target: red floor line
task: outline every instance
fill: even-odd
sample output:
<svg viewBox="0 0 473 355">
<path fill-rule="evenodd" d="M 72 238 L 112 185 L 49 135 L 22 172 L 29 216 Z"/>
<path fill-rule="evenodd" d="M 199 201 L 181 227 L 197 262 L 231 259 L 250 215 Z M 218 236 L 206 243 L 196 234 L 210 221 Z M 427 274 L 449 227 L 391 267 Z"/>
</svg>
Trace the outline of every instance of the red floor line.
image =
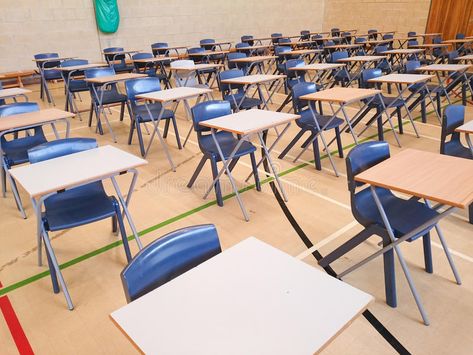
<svg viewBox="0 0 473 355">
<path fill-rule="evenodd" d="M 12 336 L 20 355 L 25 355 L 34 354 L 34 353 L 23 329 L 7 295 L 0 297 L 0 310 L 4 318 Z M 0 288 L 3 287 L 0 281 Z"/>
</svg>

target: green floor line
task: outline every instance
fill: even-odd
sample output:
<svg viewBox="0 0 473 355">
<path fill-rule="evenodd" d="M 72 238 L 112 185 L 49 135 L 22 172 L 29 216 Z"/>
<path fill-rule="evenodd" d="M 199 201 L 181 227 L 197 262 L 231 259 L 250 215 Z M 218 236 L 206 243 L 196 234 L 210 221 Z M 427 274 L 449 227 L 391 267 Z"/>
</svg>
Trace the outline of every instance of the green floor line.
<svg viewBox="0 0 473 355">
<path fill-rule="evenodd" d="M 216 199 L 178 215 L 138 232 L 138 236 L 143 236 L 168 225 L 183 219 L 189 216 L 213 206 L 217 204 Z M 117 240 L 117 241 L 85 254 L 64 263 L 60 265 L 60 269 L 62 270 L 112 249 L 123 244 L 121 240 Z M 0 297 L 13 291 L 50 275 L 49 269 L 47 270 L 0 289 Z M 278 176 L 282 177 L 310 165 L 314 163 L 314 159 L 310 161 L 303 163 L 278 173 Z M 244 193 L 255 188 L 255 184 L 251 184 L 237 191 L 240 193 Z M 365 142 L 377 137 L 377 133 L 359 140 L 359 144 Z M 274 178 L 270 177 L 261 181 L 262 185 L 270 182 L 274 180 Z M 223 199 L 227 200 L 235 196 L 235 193 L 224 195 Z M 343 147 L 343 151 L 344 151 L 353 147 L 357 144 L 353 143 Z M 331 152 L 331 156 L 338 154 L 338 150 Z M 326 154 L 321 156 L 321 160 L 325 159 L 329 156 Z M 134 235 L 128 237 L 129 241 L 134 240 Z M 392 129 L 386 129 L 383 133 L 389 133 Z M 436 112 L 432 110 L 426 114 L 429 115 Z M 418 116 L 413 120 L 419 120 L 422 116 Z M 397 124 L 394 128 L 398 128 Z"/>
</svg>

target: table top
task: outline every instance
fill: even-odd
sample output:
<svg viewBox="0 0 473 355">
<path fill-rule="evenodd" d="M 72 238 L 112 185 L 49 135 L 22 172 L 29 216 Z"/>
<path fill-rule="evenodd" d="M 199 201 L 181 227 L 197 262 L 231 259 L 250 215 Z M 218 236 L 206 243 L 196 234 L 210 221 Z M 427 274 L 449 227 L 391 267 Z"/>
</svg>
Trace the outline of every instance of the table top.
<svg viewBox="0 0 473 355">
<path fill-rule="evenodd" d="M 179 58 L 176 56 L 157 56 L 157 57 L 138 59 L 134 59 L 133 62 L 140 63 L 153 63 L 166 61 L 171 60 L 176 60 Z"/>
<path fill-rule="evenodd" d="M 320 49 L 300 49 L 298 50 L 292 50 L 287 52 L 283 52 L 279 54 L 283 56 L 299 55 L 303 55 L 316 53 L 320 53 L 323 51 Z"/>
<path fill-rule="evenodd" d="M 207 127 L 243 135 L 260 132 L 267 129 L 288 123 L 301 117 L 299 115 L 258 109 L 253 109 L 241 111 L 228 115 L 200 122 L 199 125 Z"/>
<path fill-rule="evenodd" d="M 106 84 L 104 83 L 123 81 L 127 80 L 140 78 L 147 77 L 147 75 L 145 74 L 129 73 L 121 73 L 119 74 L 118 74 L 93 78 L 89 78 L 83 79 L 86 81 L 91 83 L 100 84 Z"/>
<path fill-rule="evenodd" d="M 335 102 L 344 104 L 359 101 L 363 99 L 371 97 L 382 92 L 381 90 L 373 89 L 356 88 L 340 87 L 334 87 L 329 89 L 306 95 L 301 96 L 300 99 L 305 100 L 316 101 Z"/>
<path fill-rule="evenodd" d="M 413 149 L 406 149 L 358 175 L 354 178 L 357 181 L 426 199 L 439 203 L 460 208 L 466 208 L 473 200 L 473 185 L 470 180 L 473 175 L 473 160 L 466 159 Z"/>
<path fill-rule="evenodd" d="M 218 68 L 223 66 L 222 64 L 208 63 L 204 63 L 200 64 L 177 66 L 173 66 L 171 65 L 169 69 L 171 70 L 190 71 L 194 71 L 201 70 Z"/>
<path fill-rule="evenodd" d="M 53 122 L 59 120 L 70 118 L 75 116 L 75 114 L 70 112 L 54 108 L 49 108 L 51 109 L 46 109 L 37 111 L 13 115 L 5 117 L 0 118 L 0 131 L 19 129 L 23 127 L 28 127 L 36 125 L 41 125 L 49 122 Z"/>
<path fill-rule="evenodd" d="M 139 95 L 136 96 L 137 98 L 160 102 L 167 102 L 176 100 L 180 100 L 194 97 L 212 92 L 212 90 L 207 88 L 187 87 L 178 87 L 169 89 L 157 91 Z"/>
<path fill-rule="evenodd" d="M 264 44 L 260 45 L 255 45 L 246 47 L 236 48 L 237 51 L 253 50 L 262 49 L 272 48 L 275 45 L 271 44 Z"/>
<path fill-rule="evenodd" d="M 417 40 L 417 37 L 398 37 L 394 38 L 394 40 L 403 41 Z"/>
<path fill-rule="evenodd" d="M 386 59 L 386 56 L 371 56 L 368 55 L 364 56 L 352 56 L 354 57 L 343 58 L 336 61 L 340 62 L 362 62 L 377 61 L 381 60 Z"/>
<path fill-rule="evenodd" d="M 151 49 L 159 51 L 164 50 L 162 51 L 170 50 L 185 49 L 190 48 L 187 46 L 170 46 L 166 47 L 154 48 Z"/>
<path fill-rule="evenodd" d="M 83 70 L 101 67 L 106 67 L 110 65 L 106 63 L 90 63 L 88 64 L 78 65 L 74 66 L 60 67 L 54 69 L 67 72 L 82 70 Z"/>
<path fill-rule="evenodd" d="M 436 71 L 455 72 L 460 71 L 464 71 L 471 67 L 473 65 L 469 64 L 431 64 L 433 65 L 422 66 L 416 69 L 418 71 L 431 71 L 435 72 Z"/>
<path fill-rule="evenodd" d="M 435 75 L 412 74 L 403 74 L 394 73 L 367 80 L 369 82 L 382 83 L 389 83 L 406 84 L 408 85 L 427 81 L 432 79 Z"/>
<path fill-rule="evenodd" d="M 439 33 L 429 33 L 419 34 L 413 35 L 416 37 L 427 37 L 436 36 L 440 36 L 443 34 L 438 32 Z"/>
<path fill-rule="evenodd" d="M 187 53 L 188 56 L 203 56 L 216 55 L 227 54 L 231 51 L 225 50 L 217 50 L 215 51 L 208 50 L 204 51 L 195 53 Z"/>
<path fill-rule="evenodd" d="M 11 169 L 10 172 L 13 177 L 26 191 L 33 198 L 38 197 L 61 190 L 106 178 L 113 174 L 122 172 L 147 164 L 147 161 L 112 146 L 107 145 L 93 149 L 56 158 L 32 164 L 22 166 Z"/>
<path fill-rule="evenodd" d="M 68 56 L 62 56 L 64 57 L 43 58 L 37 59 L 33 59 L 33 61 L 38 62 L 45 62 L 58 61 L 62 61 L 71 59 L 75 59 L 78 57 Z"/>
<path fill-rule="evenodd" d="M 453 43 L 451 44 L 460 43 L 469 43 L 473 42 L 473 38 L 466 38 L 462 39 L 455 39 L 445 40 L 441 43 Z"/>
<path fill-rule="evenodd" d="M 221 80 L 222 83 L 229 84 L 234 84 L 249 85 L 267 82 L 274 81 L 280 79 L 282 79 L 286 77 L 285 75 L 281 75 L 261 74 L 256 74 L 252 75 L 248 75 L 229 79 Z"/>
<path fill-rule="evenodd" d="M 319 351 L 347 327 L 372 302 L 373 297 L 328 275 L 321 271 L 251 236 L 169 282 L 112 313 L 111 318 L 120 329 L 143 353 L 150 354 L 263 355 L 312 354 Z"/>
<path fill-rule="evenodd" d="M 425 49 L 433 48 L 437 48 L 448 47 L 449 45 L 450 44 L 443 43 L 433 44 L 435 43 L 431 43 L 429 44 L 413 45 L 409 47 L 414 48 L 427 48 Z"/>
<path fill-rule="evenodd" d="M 336 45 L 324 46 L 324 48 L 329 49 L 345 49 L 358 48 L 363 46 L 363 44 L 361 43 L 357 44 L 344 44 Z"/>
<path fill-rule="evenodd" d="M 334 69 L 346 66 L 346 64 L 340 63 L 313 63 L 315 64 L 310 64 L 298 67 L 292 67 L 288 69 L 291 71 L 318 71 Z"/>
<path fill-rule="evenodd" d="M 128 54 L 137 53 L 143 51 L 141 50 L 125 50 L 121 51 L 117 51 L 105 52 L 101 52 L 105 55 L 113 55 Z"/>
<path fill-rule="evenodd" d="M 456 129 L 457 132 L 467 133 L 469 134 L 473 134 L 473 120 L 471 121 L 470 121 L 457 128 Z"/>
<path fill-rule="evenodd" d="M 473 60 L 473 54 L 468 54 L 470 55 L 466 55 L 455 58 L 455 60 L 459 61 L 464 60 Z"/>
<path fill-rule="evenodd" d="M 249 63 L 266 61 L 271 60 L 278 58 L 277 56 L 251 56 L 249 57 L 239 58 L 228 60 L 229 62 L 244 63 Z"/>
<path fill-rule="evenodd" d="M 417 48 L 419 49 L 411 48 L 406 48 L 404 49 L 395 49 L 382 52 L 382 54 L 413 54 L 420 53 L 425 51 L 425 49 Z"/>
<path fill-rule="evenodd" d="M 392 39 L 388 39 L 382 40 L 384 39 L 378 40 L 369 40 L 363 43 L 365 43 L 371 45 L 386 44 L 394 41 L 395 40 L 393 37 Z"/>
<path fill-rule="evenodd" d="M 31 90 L 22 88 L 8 88 L 6 89 L 0 89 L 0 99 L 17 96 L 22 95 L 33 92 Z"/>
</svg>

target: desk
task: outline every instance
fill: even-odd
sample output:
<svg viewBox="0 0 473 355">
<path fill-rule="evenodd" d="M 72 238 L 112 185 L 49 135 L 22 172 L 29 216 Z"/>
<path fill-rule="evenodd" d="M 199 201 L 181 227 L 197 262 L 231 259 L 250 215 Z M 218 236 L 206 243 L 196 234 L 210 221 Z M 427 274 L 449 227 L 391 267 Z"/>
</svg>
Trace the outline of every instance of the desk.
<svg viewBox="0 0 473 355">
<path fill-rule="evenodd" d="M 158 54 L 166 56 L 170 54 L 168 53 L 171 51 L 175 51 L 177 56 L 179 56 L 179 49 L 183 49 L 187 50 L 189 48 L 186 46 L 170 46 L 166 47 L 152 48 L 153 54 L 156 55 Z"/>
<path fill-rule="evenodd" d="M 345 63 L 353 63 L 349 71 L 349 72 L 353 69 L 356 64 L 359 64 L 359 69 L 351 76 L 347 86 L 349 86 L 354 80 L 359 78 L 363 70 L 368 69 L 371 65 L 384 60 L 388 58 L 386 56 L 372 55 L 368 55 L 364 56 L 356 56 L 340 59 L 336 62 Z"/>
<path fill-rule="evenodd" d="M 473 62 L 473 54 L 468 54 L 470 55 L 466 55 L 455 58 L 455 60 L 459 61 L 472 62 Z"/>
<path fill-rule="evenodd" d="M 309 81 L 312 81 L 320 85 L 325 89 L 329 82 L 326 82 L 327 77 L 334 71 L 339 70 L 347 65 L 340 63 L 317 63 L 315 64 L 310 64 L 299 67 L 293 67 L 288 69 L 291 71 L 304 71 L 308 72 L 312 71 L 316 72 L 315 77 L 309 77 Z"/>
<path fill-rule="evenodd" d="M 69 118 L 75 117 L 72 113 L 53 108 L 8 116 L 0 119 L 0 155 L 2 162 L 2 168 L 6 175 L 1 174 L 2 186 L 3 188 L 5 185 L 5 178 L 9 181 L 17 205 L 23 218 L 26 218 L 26 214 L 22 205 L 16 186 L 13 182 L 8 168 L 3 158 L 3 152 L 1 144 L 1 141 L 5 135 L 19 131 L 46 125 L 51 125 L 55 135 L 56 139 L 60 138 L 56 128 L 55 123 L 63 121 L 66 125 L 66 131 L 65 138 L 69 138 L 70 126 Z M 6 194 L 5 189 L 2 189 L 3 198 Z"/>
<path fill-rule="evenodd" d="M 176 169 L 166 145 L 162 136 L 158 128 L 159 123 L 164 113 L 166 104 L 173 103 L 177 103 L 172 111 L 176 111 L 178 104 L 183 100 L 188 117 L 192 122 L 190 108 L 188 101 L 189 99 L 202 96 L 206 96 L 210 100 L 212 90 L 207 88 L 183 87 L 169 89 L 148 93 L 135 96 L 139 99 L 145 100 L 145 106 L 154 126 L 154 130 L 150 138 L 146 152 L 141 145 L 141 153 L 143 157 L 146 157 L 148 153 L 155 135 L 157 135 L 173 171 L 177 170 Z M 161 109 L 156 119 L 153 116 L 146 101 L 158 102 L 162 104 Z M 184 143 L 184 147 L 192 130 L 192 124 Z"/>
<path fill-rule="evenodd" d="M 340 130 L 341 131 L 345 130 L 348 127 L 356 145 L 358 141 L 352 127 L 351 122 L 356 120 L 363 111 L 374 98 L 382 93 L 381 90 L 357 88 L 334 87 L 329 89 L 306 95 L 301 96 L 299 100 L 327 102 L 330 106 L 333 114 L 324 127 L 321 127 L 321 132 L 335 119 L 341 111 L 346 122 L 346 127 Z M 351 120 L 344 109 L 349 104 L 362 101 L 365 100 L 364 104 Z M 314 136 L 311 140 L 301 151 L 294 160 L 295 163 L 300 157 L 309 147 L 318 136 Z M 328 147 L 333 143 L 334 139 L 327 145 L 322 133 L 321 139 L 326 151 L 329 152 Z M 338 172 L 330 154 L 327 154 L 331 163 L 333 170 L 338 177 Z M 333 104 L 340 105 L 337 110 L 334 109 Z M 312 110 L 311 104 L 309 107 Z M 388 117 L 388 118 L 391 123 L 389 116 Z"/>
<path fill-rule="evenodd" d="M 28 102 L 28 98 L 26 95 L 27 93 L 31 93 L 32 91 L 28 89 L 20 88 L 8 88 L 6 89 L 0 89 L 0 99 L 4 99 L 13 98 L 14 102 L 17 102 L 16 98 L 20 96 L 24 98 L 26 102 Z"/>
<path fill-rule="evenodd" d="M 373 301 L 373 297 L 347 284 L 333 278 L 319 270 L 251 236 L 173 280 L 112 313 L 110 317 L 115 324 L 142 353 L 150 354 L 263 355 L 309 354 L 318 353 L 343 331 Z"/>
<path fill-rule="evenodd" d="M 456 129 L 455 131 L 465 134 L 466 140 L 472 154 L 472 158 L 473 156 L 473 144 L 471 140 L 470 135 L 473 135 L 473 121 L 469 121 Z"/>
<path fill-rule="evenodd" d="M 258 54 L 259 50 L 264 53 L 269 53 L 269 50 L 275 46 L 272 44 L 268 44 L 266 45 L 252 45 L 254 46 L 236 48 L 236 51 L 239 52 L 243 52 L 248 54 L 248 56 L 253 56 L 254 54 Z"/>
<path fill-rule="evenodd" d="M 105 90 L 97 88 L 117 83 L 123 81 L 140 78 L 146 77 L 148 76 L 144 74 L 128 73 L 122 73 L 120 74 L 91 78 L 83 79 L 87 82 L 91 84 L 92 88 L 92 92 L 96 99 L 99 105 L 98 109 L 96 110 L 97 122 L 97 128 L 101 129 L 100 116 L 102 112 L 107 126 L 116 144 L 117 140 L 109 121 L 107 115 L 103 106 L 103 97 Z"/>
<path fill-rule="evenodd" d="M 417 40 L 417 37 L 398 37 L 393 39 L 396 41 L 398 41 L 399 45 L 399 48 L 402 49 L 407 42 Z"/>
<path fill-rule="evenodd" d="M 264 159 L 267 159 L 274 177 L 278 185 L 285 200 L 287 201 L 287 197 L 284 189 L 279 179 L 277 171 L 270 156 L 270 151 L 290 126 L 291 122 L 300 117 L 299 115 L 277 112 L 255 109 L 251 109 L 220 117 L 200 122 L 201 126 L 211 128 L 212 137 L 215 143 L 220 157 L 224 167 L 219 171 L 216 177 L 203 197 L 206 198 L 225 171 L 227 175 L 246 221 L 249 221 L 249 216 L 244 206 L 237 188 L 229 166 L 239 148 L 244 141 L 250 141 L 253 136 L 257 136 L 262 147 L 263 155 L 261 160 L 258 164 L 259 166 Z M 229 132 L 238 136 L 238 142 L 226 160 L 216 137 L 216 130 Z M 285 127 L 269 150 L 263 137 L 263 132 L 271 128 L 275 128 L 281 125 L 285 125 Z"/>
<path fill-rule="evenodd" d="M 20 70 L 18 71 L 9 72 L 1 73 L 0 76 L 0 80 L 14 80 L 17 82 L 15 83 L 3 83 L 3 87 L 5 88 L 16 87 L 23 87 L 22 77 L 33 76 L 36 72 L 32 70 Z"/>
<path fill-rule="evenodd" d="M 442 233 L 437 223 L 443 218 L 453 212 L 457 208 L 467 208 L 473 201 L 473 184 L 471 184 L 471 176 L 473 176 L 473 160 L 460 158 L 412 149 L 406 149 L 386 160 L 355 176 L 356 181 L 371 185 L 371 191 L 392 243 L 386 247 L 378 251 L 367 258 L 338 275 L 342 277 L 380 255 L 389 250 L 394 249 L 398 257 L 409 285 L 425 324 L 429 325 L 429 320 L 416 289 L 408 268 L 398 244 L 421 232 L 430 226 L 434 225 L 454 275 L 457 283 L 462 284 Z M 447 208 L 414 230 L 399 238 L 395 238 L 387 216 L 374 188 L 379 187 L 424 199 L 427 206 L 439 211 L 439 209 L 446 206 Z M 432 208 L 429 201 L 437 203 Z"/>
<path fill-rule="evenodd" d="M 298 56 L 298 59 L 302 59 L 307 56 L 309 58 L 309 64 L 313 63 L 319 56 L 323 51 L 320 49 L 301 49 L 297 50 L 292 50 L 287 52 L 283 52 L 279 54 L 280 56 L 287 57 L 291 57 Z M 313 58 L 310 59 L 311 54 L 314 54 Z"/>
<path fill-rule="evenodd" d="M 426 50 L 424 49 L 418 49 L 412 48 L 404 49 L 400 48 L 402 49 L 396 49 L 385 51 L 380 54 L 385 55 L 389 55 L 391 58 L 390 63 L 391 61 L 391 66 L 393 66 L 397 64 L 402 65 L 403 65 L 404 61 L 405 58 L 409 56 L 414 56 L 417 60 L 419 54 L 424 52 Z"/>
<path fill-rule="evenodd" d="M 201 64 L 185 65 L 173 66 L 171 65 L 169 69 L 174 75 L 175 82 L 177 87 L 186 86 L 190 78 L 192 73 L 196 73 L 199 84 L 204 85 L 211 87 L 213 84 L 213 80 L 210 84 L 210 76 L 205 80 L 205 84 L 202 78 L 202 74 L 209 70 L 219 70 L 224 65 L 220 64 L 206 63 Z M 180 79 L 177 73 L 179 71 L 186 73 L 186 80 Z"/>
<path fill-rule="evenodd" d="M 268 70 L 264 70 L 264 63 L 268 61 L 268 66 L 270 67 L 272 62 L 273 62 L 279 57 L 275 56 L 248 56 L 250 57 L 231 59 L 233 60 L 228 60 L 229 62 L 236 63 L 241 63 L 248 64 L 248 68 L 245 74 L 245 75 L 249 75 L 254 67 L 258 68 L 257 69 L 258 74 L 267 74 L 270 69 L 269 67 Z"/>
<path fill-rule="evenodd" d="M 11 169 L 11 175 L 26 191 L 30 197 L 37 217 L 38 225 L 38 261 L 41 266 L 41 240 L 43 240 L 51 260 L 52 268 L 51 273 L 57 275 L 69 309 L 73 310 L 73 304 L 49 239 L 41 223 L 43 202 L 49 197 L 66 190 L 85 185 L 92 182 L 111 179 L 119 201 L 137 242 L 139 249 L 142 249 L 142 245 L 128 209 L 128 205 L 138 176 L 136 168 L 148 164 L 144 160 L 112 146 L 104 146 L 52 159 Z M 133 174 L 132 180 L 126 199 L 123 195 L 116 180 L 116 176 L 129 172 Z"/>
<path fill-rule="evenodd" d="M 269 96 L 266 100 L 262 92 L 261 86 L 267 83 L 271 83 L 286 79 L 286 75 L 276 75 L 256 74 L 254 75 L 249 75 L 241 77 L 226 79 L 221 81 L 222 83 L 227 84 L 231 87 L 232 84 L 237 85 L 242 85 L 245 87 L 243 96 L 240 102 L 236 102 L 234 95 L 233 97 L 234 103 L 238 111 L 240 107 L 243 102 L 245 97 L 248 93 L 251 87 L 256 86 L 257 91 L 259 96 L 262 101 L 265 108 L 269 110 L 268 103 L 271 99 L 273 95 L 278 89 L 279 85 L 275 87 L 272 93 L 268 92 Z"/>
</svg>

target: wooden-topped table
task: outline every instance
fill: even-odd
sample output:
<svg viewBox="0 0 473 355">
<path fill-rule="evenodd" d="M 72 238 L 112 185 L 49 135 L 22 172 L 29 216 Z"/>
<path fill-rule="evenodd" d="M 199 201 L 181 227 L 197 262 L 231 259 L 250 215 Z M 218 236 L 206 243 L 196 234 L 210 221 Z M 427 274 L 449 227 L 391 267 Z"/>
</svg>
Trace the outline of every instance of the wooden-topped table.
<svg viewBox="0 0 473 355">
<path fill-rule="evenodd" d="M 255 238 L 250 237 L 158 288 L 117 310 L 110 315 L 113 322 L 143 354 L 204 354 L 208 355 L 227 354 L 265 355 L 308 354 L 318 353 L 350 325 L 354 319 L 362 313 L 373 300 L 372 296 L 327 275 L 321 271 Z M 213 340 L 208 342 L 211 333 Z"/>
<path fill-rule="evenodd" d="M 260 45 L 256 45 L 245 47 L 236 48 L 236 51 L 241 52 L 247 53 L 249 56 L 253 56 L 256 52 L 257 55 L 259 51 L 265 53 L 269 53 L 269 50 L 275 46 L 272 44 L 268 44 L 264 45 L 262 44 Z"/>
<path fill-rule="evenodd" d="M 398 49 L 394 49 L 382 52 L 381 54 L 384 55 L 388 55 L 390 56 L 391 66 L 392 66 L 397 64 L 402 65 L 404 61 L 404 59 L 410 56 L 414 56 L 417 60 L 419 54 L 423 53 L 426 49 L 416 48 L 402 48 Z"/>
<path fill-rule="evenodd" d="M 103 146 L 97 148 L 67 155 L 11 169 L 11 174 L 15 181 L 24 188 L 30 197 L 40 226 L 38 232 L 38 237 L 43 239 L 50 258 L 50 272 L 53 279 L 58 278 L 69 308 L 71 311 L 74 307 L 48 235 L 44 230 L 44 224 L 40 222 L 42 217 L 42 206 L 47 198 L 64 191 L 98 181 L 111 179 L 118 199 L 131 228 L 139 249 L 143 247 L 128 209 L 129 204 L 138 175 L 136 168 L 147 164 L 147 161 L 112 146 Z M 116 176 L 126 173 L 132 173 L 133 177 L 125 199 L 116 180 Z M 38 245 L 38 261 L 41 266 L 41 245 Z"/>
<path fill-rule="evenodd" d="M 211 87 L 214 81 L 210 82 L 210 75 L 204 80 L 202 80 L 202 75 L 211 70 L 216 72 L 225 65 L 221 64 L 215 63 L 200 63 L 201 64 L 171 65 L 169 70 L 173 73 L 176 84 L 178 87 L 187 85 L 193 74 L 191 73 L 195 73 L 200 84 L 207 85 L 205 86 Z M 185 78 L 180 77 L 179 73 L 185 73 Z"/>
<path fill-rule="evenodd" d="M 180 58 L 176 56 L 155 56 L 157 57 L 138 59 L 133 59 L 133 62 L 146 64 L 151 63 L 159 63 L 174 60 L 176 60 Z"/>
<path fill-rule="evenodd" d="M 28 98 L 26 94 L 31 93 L 32 91 L 28 89 L 20 88 L 9 88 L 5 89 L 0 89 L 0 100 L 11 98 L 16 102 L 16 98 L 20 96 L 24 98 L 26 102 L 28 102 Z"/>
<path fill-rule="evenodd" d="M 406 149 L 386 160 L 355 176 L 356 182 L 365 183 L 371 185 L 371 191 L 376 204 L 392 243 L 360 262 L 339 274 L 339 278 L 344 276 L 375 258 L 392 249 L 396 252 L 425 324 L 430 323 L 414 284 L 408 268 L 398 245 L 428 228 L 435 226 L 443 248 L 453 272 L 457 283 L 461 284 L 460 278 L 453 261 L 442 233 L 437 223 L 458 208 L 467 208 L 473 201 L 473 184 L 471 184 L 471 176 L 473 176 L 473 160 L 460 158 L 412 149 Z M 426 205 L 437 212 L 420 226 L 402 236 L 394 236 L 388 217 L 376 191 L 377 188 L 385 188 L 399 193 L 411 195 L 424 200 Z M 438 204 L 432 207 L 430 201 Z"/>
<path fill-rule="evenodd" d="M 205 199 L 212 190 L 224 172 L 227 174 L 243 214 L 246 221 L 249 221 L 249 216 L 244 206 L 233 177 L 229 165 L 241 146 L 245 141 L 250 141 L 252 137 L 257 136 L 262 147 L 263 157 L 257 166 L 260 165 L 263 159 L 267 159 L 274 177 L 278 185 L 284 200 L 287 201 L 287 196 L 280 180 L 279 181 L 278 173 L 273 163 L 270 153 L 271 150 L 287 130 L 292 122 L 300 117 L 299 115 L 255 109 L 250 109 L 204 121 L 199 122 L 200 125 L 211 129 L 211 134 L 218 151 L 219 156 L 223 164 L 223 168 L 219 172 L 207 191 L 204 196 Z M 235 134 L 238 138 L 238 142 L 228 157 L 225 157 L 222 150 L 216 135 L 217 131 L 223 131 Z M 264 132 L 270 129 L 282 125 L 286 126 L 269 149 L 266 147 L 266 140 L 263 136 Z"/>
<path fill-rule="evenodd" d="M 473 158 L 473 144 L 470 135 L 473 135 L 473 120 L 471 121 L 470 121 L 457 128 L 456 129 L 455 131 L 465 134 L 466 140 L 469 147 L 472 155 L 471 157 Z"/>
<path fill-rule="evenodd" d="M 379 62 L 387 59 L 387 57 L 383 55 L 384 56 L 376 55 L 363 55 L 361 56 L 355 56 L 344 58 L 338 59 L 337 62 L 344 63 L 352 63 L 350 69 L 347 71 L 352 74 L 347 84 L 348 87 L 354 80 L 358 79 L 363 71 L 367 69 L 372 65 Z M 358 69 L 353 73 L 351 73 L 354 68 L 358 64 Z"/>
<path fill-rule="evenodd" d="M 15 83 L 2 83 L 4 88 L 18 87 L 22 88 L 23 86 L 22 78 L 25 77 L 31 76 L 35 74 L 35 70 L 19 70 L 17 71 L 0 73 L 0 80 L 14 80 L 17 82 Z"/>
<path fill-rule="evenodd" d="M 137 95 L 136 98 L 145 100 L 145 106 L 148 112 L 148 114 L 154 126 L 154 130 L 150 138 L 146 151 L 144 150 L 144 146 L 140 141 L 141 156 L 146 157 L 152 144 L 155 135 L 157 135 L 173 171 L 177 170 L 158 127 L 164 113 L 167 104 L 175 103 L 176 104 L 173 110 L 176 111 L 179 103 L 183 101 L 184 103 L 188 119 L 192 121 L 191 116 L 191 109 L 188 101 L 189 99 L 203 96 L 209 100 L 211 99 L 212 90 L 208 88 L 186 87 L 185 86 L 163 90 Z M 147 103 L 148 101 L 155 102 L 159 102 L 161 105 L 161 109 L 156 117 L 153 115 Z M 184 147 L 193 128 L 192 124 L 184 142 Z"/>
<path fill-rule="evenodd" d="M 313 77 L 309 77 L 309 81 L 315 82 L 320 85 L 324 88 L 330 83 L 327 78 L 333 71 L 337 71 L 346 66 L 346 64 L 340 63 L 317 63 L 313 64 L 309 64 L 302 66 L 289 68 L 289 71 L 300 71 L 309 72 L 313 71 L 315 73 Z"/>
<path fill-rule="evenodd" d="M 275 56 L 249 56 L 249 57 L 230 59 L 228 61 L 233 63 L 246 64 L 248 65 L 246 70 L 245 75 L 250 75 L 254 67 L 257 69 L 258 74 L 267 74 L 270 69 L 264 70 L 264 62 L 268 62 L 270 68 L 271 63 L 275 61 L 279 57 Z"/>
<path fill-rule="evenodd" d="M 454 60 L 458 61 L 473 62 L 473 54 L 469 54 L 467 55 L 461 56 L 454 59 Z"/>
</svg>

